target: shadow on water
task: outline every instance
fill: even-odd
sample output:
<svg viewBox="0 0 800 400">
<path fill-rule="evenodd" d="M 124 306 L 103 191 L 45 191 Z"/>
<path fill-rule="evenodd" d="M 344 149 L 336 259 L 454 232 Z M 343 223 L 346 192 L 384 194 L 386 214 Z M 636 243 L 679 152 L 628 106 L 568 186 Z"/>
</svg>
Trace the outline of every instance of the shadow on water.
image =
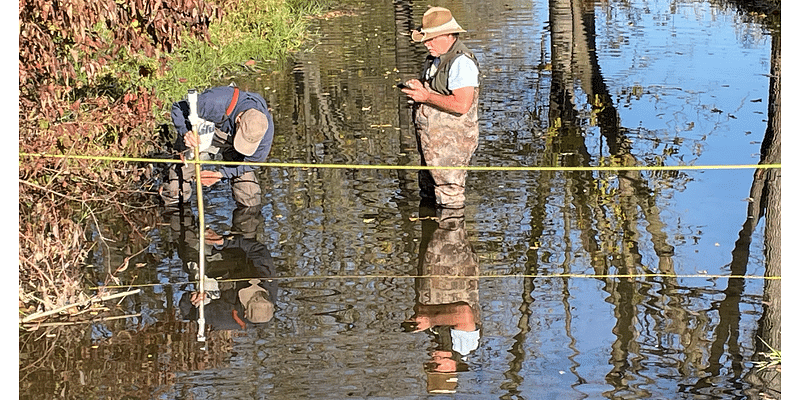
<svg viewBox="0 0 800 400">
<path fill-rule="evenodd" d="M 780 163 L 780 30 L 764 12 L 717 2 L 603 3 L 584 0 L 444 2 L 467 32 L 462 37 L 482 62 L 481 141 L 473 166 L 612 167 L 593 171 L 470 171 L 465 210 L 436 210 L 419 201 L 416 170 L 301 168 L 263 168 L 260 173 L 265 195 L 263 208 L 236 209 L 223 182 L 209 189 L 206 196 L 207 304 L 208 342 L 197 343 L 196 268 L 199 244 L 196 207 L 164 210 L 143 249 L 100 246 L 87 262 L 87 286 L 142 290 L 139 294 L 97 306 L 87 323 L 64 322 L 20 332 L 20 398 L 425 398 L 450 393 L 472 399 L 599 398 L 780 398 L 780 370 L 757 367 L 770 347 L 781 349 L 780 282 L 780 267 L 780 169 L 712 171 L 612 169 L 633 166 Z M 375 2 L 368 7 L 346 1 L 340 17 L 315 20 L 319 32 L 313 49 L 263 75 L 231 78 L 241 87 L 264 94 L 273 112 L 277 131 L 270 161 L 293 163 L 395 165 L 419 165 L 409 105 L 393 84 L 417 75 L 426 51 L 407 36 L 419 23 L 428 3 L 399 0 Z"/>
</svg>

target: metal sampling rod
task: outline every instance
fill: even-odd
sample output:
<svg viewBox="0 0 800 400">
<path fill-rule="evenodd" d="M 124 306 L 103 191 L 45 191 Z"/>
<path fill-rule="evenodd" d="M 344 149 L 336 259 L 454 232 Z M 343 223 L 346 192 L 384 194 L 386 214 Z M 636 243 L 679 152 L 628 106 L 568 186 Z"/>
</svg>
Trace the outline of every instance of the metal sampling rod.
<svg viewBox="0 0 800 400">
<path fill-rule="evenodd" d="M 197 190 L 197 202 L 199 225 L 199 257 L 198 261 L 199 269 L 199 289 L 200 297 L 197 340 L 200 342 L 206 342 L 205 331 L 205 317 L 204 313 L 205 297 L 205 230 L 203 201 L 202 182 L 200 174 L 201 171 L 199 146 L 194 146 L 195 176 Z M 197 102 L 198 94 L 195 89 L 190 89 L 188 93 L 188 100 L 190 108 L 190 112 L 189 119 L 192 126 L 193 133 L 197 136 L 197 122 L 199 118 L 197 111 Z"/>
</svg>

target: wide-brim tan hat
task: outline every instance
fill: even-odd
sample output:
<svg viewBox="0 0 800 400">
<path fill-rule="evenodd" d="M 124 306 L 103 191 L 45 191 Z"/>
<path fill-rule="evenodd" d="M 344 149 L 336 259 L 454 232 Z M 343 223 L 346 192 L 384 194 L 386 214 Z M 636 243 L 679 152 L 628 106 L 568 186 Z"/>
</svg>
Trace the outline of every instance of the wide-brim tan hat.
<svg viewBox="0 0 800 400">
<path fill-rule="evenodd" d="M 422 42 L 446 34 L 467 32 L 456 21 L 448 9 L 441 7 L 432 7 L 427 10 L 423 16 L 421 27 L 412 31 L 411 37 L 415 42 Z"/>
</svg>

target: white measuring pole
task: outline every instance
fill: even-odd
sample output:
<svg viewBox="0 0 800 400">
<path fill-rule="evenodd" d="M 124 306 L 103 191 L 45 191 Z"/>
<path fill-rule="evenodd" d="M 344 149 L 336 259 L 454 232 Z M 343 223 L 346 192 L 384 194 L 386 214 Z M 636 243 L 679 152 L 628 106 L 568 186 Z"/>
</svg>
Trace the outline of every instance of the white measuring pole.
<svg viewBox="0 0 800 400">
<path fill-rule="evenodd" d="M 201 171 L 199 146 L 194 146 L 195 175 L 197 190 L 197 198 L 199 226 L 199 258 L 198 262 L 199 268 L 199 291 L 201 299 L 199 307 L 198 326 L 197 340 L 200 342 L 206 342 L 205 331 L 205 317 L 204 313 L 205 297 L 205 231 L 203 199 L 202 184 L 200 174 Z M 193 132 L 196 136 L 199 117 L 197 111 L 197 104 L 198 94 L 195 89 L 190 89 L 188 93 L 188 100 L 190 108 L 190 113 L 189 118 Z"/>
</svg>

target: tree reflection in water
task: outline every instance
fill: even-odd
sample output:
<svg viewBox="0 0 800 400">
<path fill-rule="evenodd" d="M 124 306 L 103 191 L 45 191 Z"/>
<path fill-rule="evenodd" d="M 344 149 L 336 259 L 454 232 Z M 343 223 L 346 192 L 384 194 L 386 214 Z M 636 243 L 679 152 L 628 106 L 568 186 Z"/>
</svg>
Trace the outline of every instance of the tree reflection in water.
<svg viewBox="0 0 800 400">
<path fill-rule="evenodd" d="M 208 352 L 198 351 L 195 322 L 179 311 L 181 298 L 193 289 L 185 264 L 197 250 L 180 246 L 197 238 L 192 231 L 157 228 L 151 253 L 130 259 L 133 267 L 120 276 L 123 284 L 150 286 L 138 297 L 124 300 L 115 311 L 131 312 L 135 318 L 97 322 L 96 329 L 69 327 L 20 334 L 20 388 L 31 398 L 71 397 L 236 398 L 225 390 L 283 398 L 420 398 L 435 388 L 474 398 L 725 398 L 777 393 L 781 374 L 773 370 L 754 371 L 752 363 L 766 343 L 780 349 L 780 279 L 760 280 L 672 276 L 710 267 L 719 273 L 780 275 L 780 169 L 755 171 L 748 208 L 714 223 L 740 232 L 733 254 L 702 264 L 716 249 L 695 228 L 710 219 L 696 214 L 715 209 L 695 190 L 710 183 L 689 171 L 491 172 L 472 173 L 464 228 L 475 240 L 440 227 L 438 218 L 414 222 L 404 217 L 419 211 L 415 170 L 263 168 L 269 229 L 260 228 L 273 253 L 283 283 L 269 328 L 211 330 Z M 637 56 L 688 69 L 706 53 L 738 50 L 752 60 L 764 52 L 760 43 L 705 48 L 695 44 L 697 21 L 712 19 L 718 24 L 698 34 L 711 37 L 733 30 L 765 31 L 766 24 L 744 24 L 719 2 L 622 3 L 556 0 L 540 2 L 451 2 L 486 65 L 481 143 L 476 166 L 633 166 L 706 162 L 714 144 L 730 139 L 739 151 L 754 138 L 688 131 L 679 125 L 695 121 L 706 132 L 741 128 L 699 104 L 713 97 L 739 103 L 742 99 L 706 81 L 667 91 L 633 86 L 638 78 L 610 74 L 621 53 L 623 75 L 641 71 L 647 79 L 659 70 Z M 418 72 L 419 49 L 402 34 L 414 28 L 427 3 L 399 0 L 344 18 L 321 20 L 318 45 L 286 68 L 237 83 L 262 91 L 274 107 L 277 136 L 272 161 L 308 163 L 417 165 L 409 109 L 392 84 Z M 448 280 L 410 278 L 435 267 L 436 232 L 458 243 L 484 277 L 470 284 L 469 271 L 443 270 L 457 277 L 459 297 L 437 288 Z M 769 121 L 760 162 L 780 163 L 780 35 L 771 28 L 773 55 Z M 653 48 L 631 49 L 639 36 L 658 28 L 693 50 Z M 458 316 L 427 333 L 403 333 L 397 323 L 413 316 Z M 470 312 L 480 335 L 475 350 L 457 347 L 446 330 L 469 321 Z M 745 100 L 737 122 L 760 127 L 762 104 Z M 651 113 L 681 114 L 662 126 Z M 227 224 L 230 213 L 211 215 L 211 225 Z M 744 82 L 738 93 L 761 90 L 757 82 Z M 747 194 L 715 193 L 714 201 Z M 650 274 L 659 276 L 609 277 L 604 274 Z M 544 277 L 564 273 L 594 277 Z M 749 63 L 745 73 L 764 73 Z M 691 151 L 706 146 L 702 157 Z"/>
</svg>

